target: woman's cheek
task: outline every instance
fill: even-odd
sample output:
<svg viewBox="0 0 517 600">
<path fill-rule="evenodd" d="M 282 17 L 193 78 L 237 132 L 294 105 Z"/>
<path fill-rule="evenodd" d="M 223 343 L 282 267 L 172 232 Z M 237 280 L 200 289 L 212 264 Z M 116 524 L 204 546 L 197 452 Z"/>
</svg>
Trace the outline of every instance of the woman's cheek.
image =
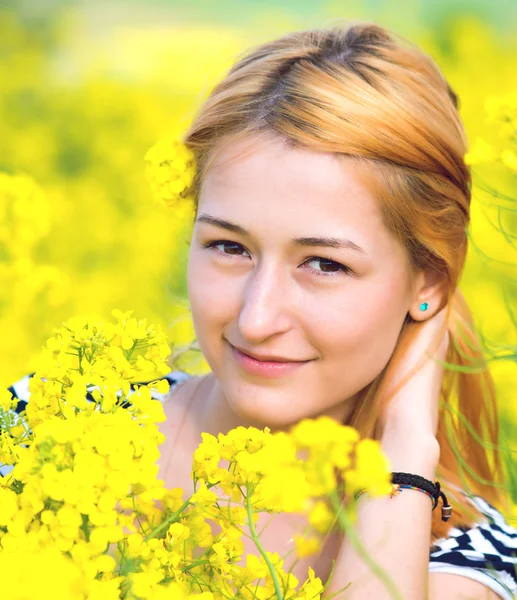
<svg viewBox="0 0 517 600">
<path fill-rule="evenodd" d="M 373 332 L 378 332 L 383 319 L 379 312 L 379 303 L 371 301 L 364 289 L 357 286 L 357 289 L 348 289 L 335 298 L 329 297 L 322 308 L 321 301 L 308 303 L 305 305 L 310 307 L 310 322 L 316 324 L 319 332 L 325 332 L 329 340 L 333 340 L 337 344 L 342 343 L 346 346 L 356 344 L 364 338 L 371 336 Z"/>
<path fill-rule="evenodd" d="M 189 299 L 194 319 L 204 330 L 219 326 L 223 326 L 234 317 L 234 313 L 238 308 L 238 303 L 240 288 L 236 278 L 229 277 L 198 252 L 191 253 L 189 260 L 188 279 L 188 289 Z"/>
<path fill-rule="evenodd" d="M 389 298 L 384 309 L 376 294 L 366 286 L 357 285 L 355 289 L 349 286 L 343 296 L 327 303 L 324 310 L 320 310 L 310 319 L 319 325 L 314 330 L 315 344 L 329 361 L 328 365 L 339 370 L 344 368 L 356 374 L 358 382 L 365 385 L 383 369 L 390 357 L 397 339 L 401 324 L 400 317 L 400 308 L 396 311 Z"/>
</svg>

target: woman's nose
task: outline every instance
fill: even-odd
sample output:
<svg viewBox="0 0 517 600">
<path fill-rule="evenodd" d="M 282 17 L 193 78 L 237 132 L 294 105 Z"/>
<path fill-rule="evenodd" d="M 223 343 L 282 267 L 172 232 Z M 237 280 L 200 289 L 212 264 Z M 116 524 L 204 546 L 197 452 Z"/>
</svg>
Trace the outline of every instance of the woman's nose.
<svg viewBox="0 0 517 600">
<path fill-rule="evenodd" d="M 259 342 L 278 333 L 285 332 L 291 327 L 292 321 L 289 308 L 289 298 L 286 283 L 281 276 L 278 269 L 274 267 L 268 268 L 259 267 L 253 271 L 246 283 L 243 293 L 239 317 L 240 335 L 249 342 Z"/>
</svg>

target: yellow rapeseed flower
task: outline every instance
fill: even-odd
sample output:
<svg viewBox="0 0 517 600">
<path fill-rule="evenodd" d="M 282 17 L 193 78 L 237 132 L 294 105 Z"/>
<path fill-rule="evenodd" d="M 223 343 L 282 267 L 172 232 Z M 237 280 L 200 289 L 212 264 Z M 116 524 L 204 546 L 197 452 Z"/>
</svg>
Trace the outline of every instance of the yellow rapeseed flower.
<svg viewBox="0 0 517 600">
<path fill-rule="evenodd" d="M 494 147 L 478 136 L 470 149 L 465 155 L 464 160 L 467 165 L 476 165 L 490 163 L 497 159 L 497 154 Z"/>
<path fill-rule="evenodd" d="M 4 411 L 8 411 L 16 407 L 18 401 L 14 399 L 12 393 L 8 391 L 8 390 L 4 388 L 0 388 L 0 410 Z"/>
<path fill-rule="evenodd" d="M 151 186 L 152 191 L 156 198 L 168 206 L 173 206 L 188 199 L 195 172 L 195 163 L 193 154 L 176 136 L 171 135 L 163 137 L 153 146 L 148 151 L 145 156 L 146 166 L 146 175 Z"/>
<path fill-rule="evenodd" d="M 320 538 L 313 536 L 307 537 L 299 534 L 295 534 L 293 540 L 295 544 L 296 552 L 297 557 L 302 558 L 313 555 L 317 554 L 321 549 L 322 543 Z"/>
<path fill-rule="evenodd" d="M 506 148 L 502 151 L 501 155 L 501 159 L 504 165 L 513 172 L 517 174 L 517 154 L 514 150 Z"/>
<path fill-rule="evenodd" d="M 317 500 L 312 506 L 309 513 L 309 522 L 319 533 L 326 533 L 334 522 L 334 514 L 329 507 L 327 503 L 322 500 Z"/>
<path fill-rule="evenodd" d="M 342 475 L 346 483 L 346 490 L 348 494 L 353 495 L 359 490 L 366 489 L 371 496 L 378 496 L 388 494 L 391 490 L 391 466 L 388 458 L 383 454 L 379 441 L 370 439 L 364 439 L 359 441 L 356 447 L 355 454 L 356 459 L 354 468 L 343 472 Z"/>
</svg>

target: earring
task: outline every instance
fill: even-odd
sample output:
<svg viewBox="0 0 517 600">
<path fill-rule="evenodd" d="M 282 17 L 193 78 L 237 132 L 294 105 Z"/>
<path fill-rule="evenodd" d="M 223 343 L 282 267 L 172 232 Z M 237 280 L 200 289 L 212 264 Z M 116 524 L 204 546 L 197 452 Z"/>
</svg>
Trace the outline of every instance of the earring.
<svg viewBox="0 0 517 600">
<path fill-rule="evenodd" d="M 427 302 L 425 302 L 420 305 L 420 310 L 425 311 L 428 309 L 429 305 Z"/>
</svg>

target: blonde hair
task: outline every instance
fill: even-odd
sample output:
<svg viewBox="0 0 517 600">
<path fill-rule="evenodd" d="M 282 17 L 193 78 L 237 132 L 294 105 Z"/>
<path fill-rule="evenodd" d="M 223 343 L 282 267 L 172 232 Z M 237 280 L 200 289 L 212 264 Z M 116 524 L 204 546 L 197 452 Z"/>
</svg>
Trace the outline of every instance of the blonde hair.
<svg viewBox="0 0 517 600">
<path fill-rule="evenodd" d="M 368 168 L 369 184 L 380 204 L 385 224 L 406 248 L 411 274 L 421 269 L 435 269 L 446 280 L 450 344 L 446 361 L 461 367 L 477 366 L 475 372 L 446 369 L 443 380 L 437 437 L 441 450 L 437 474 L 453 508 L 453 515 L 448 524 L 440 520 L 439 509 L 433 512 L 432 539 L 445 536 L 451 526 L 473 525 L 481 516 L 453 486 L 481 495 L 498 509 L 508 510 L 503 491 L 505 476 L 498 447 L 499 426 L 494 383 L 486 365 L 469 308 L 457 286 L 466 259 L 472 177 L 463 159 L 468 143 L 458 111 L 458 99 L 435 62 L 417 47 L 374 23 L 357 23 L 333 28 L 296 32 L 257 47 L 239 59 L 205 101 L 185 136 L 184 143 L 194 152 L 197 168 L 191 193 L 197 199 L 204 174 L 219 149 L 236 135 L 261 134 L 280 136 L 290 145 L 336 154 Z M 388 399 L 380 392 L 385 385 L 384 371 L 361 392 L 355 411 L 347 424 L 357 428 L 363 437 L 375 437 L 377 421 Z M 402 350 L 412 342 L 411 318 L 406 320 L 398 345 Z M 461 454 L 468 457 L 468 464 L 462 468 Z"/>
</svg>

